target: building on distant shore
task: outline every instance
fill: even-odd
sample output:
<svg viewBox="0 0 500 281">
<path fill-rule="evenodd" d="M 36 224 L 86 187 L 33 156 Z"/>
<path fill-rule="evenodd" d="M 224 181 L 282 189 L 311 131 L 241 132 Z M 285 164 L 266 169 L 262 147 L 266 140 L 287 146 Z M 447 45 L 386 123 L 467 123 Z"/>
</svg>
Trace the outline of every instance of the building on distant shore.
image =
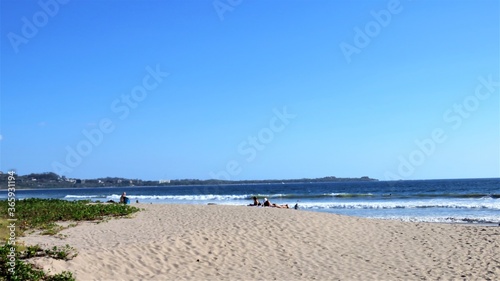
<svg viewBox="0 0 500 281">
<path fill-rule="evenodd" d="M 170 180 L 159 180 L 159 184 L 165 183 L 169 184 L 170 182 Z"/>
</svg>

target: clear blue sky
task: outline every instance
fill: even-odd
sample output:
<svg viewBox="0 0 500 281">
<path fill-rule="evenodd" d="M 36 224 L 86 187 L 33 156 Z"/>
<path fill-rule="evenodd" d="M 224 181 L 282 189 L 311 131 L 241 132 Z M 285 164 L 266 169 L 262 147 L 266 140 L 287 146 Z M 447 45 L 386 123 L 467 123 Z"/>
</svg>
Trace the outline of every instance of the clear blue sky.
<svg viewBox="0 0 500 281">
<path fill-rule="evenodd" d="M 342 177 L 368 176 L 380 179 L 415 179 L 500 177 L 499 1 L 235 1 L 83 1 L 73 0 L 7 1 L 1 0 L 1 85 L 0 170 L 16 169 L 19 174 L 52 171 L 68 177 L 87 178 L 114 176 L 155 180 L 186 178 L 273 179 L 333 176 Z"/>
</svg>

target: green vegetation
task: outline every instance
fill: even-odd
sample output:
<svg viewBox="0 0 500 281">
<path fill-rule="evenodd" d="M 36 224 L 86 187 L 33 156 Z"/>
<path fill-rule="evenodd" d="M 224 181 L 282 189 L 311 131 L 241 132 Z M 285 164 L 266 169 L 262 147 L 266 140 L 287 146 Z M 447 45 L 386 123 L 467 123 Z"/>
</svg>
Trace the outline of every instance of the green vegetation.
<svg viewBox="0 0 500 281">
<path fill-rule="evenodd" d="M 70 281 L 75 280 L 71 272 L 64 271 L 61 273 L 53 275 L 49 275 L 42 270 L 34 268 L 31 264 L 25 262 L 24 259 L 36 256 L 41 256 L 36 254 L 40 248 L 37 246 L 28 247 L 28 251 L 21 251 L 18 246 L 11 246 L 6 243 L 0 247 L 0 280 L 38 281 L 38 280 L 51 281 Z M 61 250 L 57 249 L 50 250 L 48 255 L 57 259 L 64 259 L 68 256 L 67 249 Z M 10 262 L 14 263 L 15 273 L 13 274 L 8 270 L 12 268 Z M 14 252 L 11 251 L 11 248 L 14 248 Z M 16 257 L 11 257 L 13 253 Z"/>
<path fill-rule="evenodd" d="M 69 201 L 54 199 L 27 199 L 16 201 L 15 209 L 16 227 L 16 237 L 20 237 L 25 231 L 38 229 L 42 230 L 42 234 L 54 235 L 63 228 L 56 222 L 67 221 L 101 221 L 113 217 L 117 217 L 128 216 L 140 210 L 139 209 L 128 205 L 118 204 L 96 204 L 89 201 Z M 76 250 L 68 245 L 61 247 L 54 247 L 50 249 L 42 249 L 37 245 L 28 247 L 17 245 L 11 245 L 8 240 L 10 232 L 7 226 L 9 225 L 8 216 L 8 201 L 4 200 L 0 202 L 0 241 L 5 241 L 0 248 L 0 281 L 7 280 L 37 280 L 64 281 L 75 280 L 72 273 L 66 271 L 55 275 L 50 275 L 28 263 L 25 260 L 30 258 L 44 256 L 53 258 L 66 260 L 71 259 L 77 255 Z M 13 268 L 12 265 L 16 265 L 14 273 L 8 270 Z M 77 224 L 71 223 L 68 227 L 74 226 Z"/>
<path fill-rule="evenodd" d="M 86 221 L 101 220 L 108 217 L 112 217 L 127 216 L 140 210 L 130 205 L 118 204 L 91 204 L 90 201 L 70 201 L 55 199 L 32 199 L 34 198 L 16 201 L 16 209 L 15 216 L 17 220 L 16 226 L 22 233 L 28 229 L 42 229 L 48 231 L 48 234 L 55 234 L 58 227 L 55 222 L 62 221 Z M 0 215 L 6 220 L 9 207 L 6 200 L 0 201 Z"/>
<path fill-rule="evenodd" d="M 9 236 L 9 231 L 8 227 L 9 223 L 8 223 L 7 219 L 3 218 L 0 218 L 0 241 L 7 241 L 7 240 Z"/>
</svg>

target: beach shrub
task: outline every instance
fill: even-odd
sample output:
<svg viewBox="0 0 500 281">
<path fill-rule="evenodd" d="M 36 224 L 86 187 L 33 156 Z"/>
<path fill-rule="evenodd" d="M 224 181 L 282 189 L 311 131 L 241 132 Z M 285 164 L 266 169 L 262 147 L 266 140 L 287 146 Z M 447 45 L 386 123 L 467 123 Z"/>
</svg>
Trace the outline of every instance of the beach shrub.
<svg viewBox="0 0 500 281">
<path fill-rule="evenodd" d="M 53 275 L 49 275 L 42 270 L 36 268 L 32 265 L 24 261 L 24 259 L 34 256 L 40 249 L 38 246 L 28 247 L 27 254 L 23 251 L 20 251 L 18 246 L 12 246 L 6 243 L 0 247 L 0 281 L 8 281 L 47 281 L 74 281 L 75 279 L 71 272 L 64 271 L 61 273 Z M 15 249 L 14 256 L 16 257 L 13 259 L 9 256 L 12 255 L 11 248 Z M 14 271 L 9 270 L 12 266 L 11 262 L 14 262 Z"/>
<path fill-rule="evenodd" d="M 75 201 L 69 201 L 57 199 L 41 199 L 31 198 L 22 200 L 16 201 L 15 217 L 17 220 L 16 227 L 22 232 L 28 229 L 39 228 L 47 230 L 45 234 L 54 234 L 61 229 L 54 223 L 58 221 L 88 221 L 101 220 L 107 217 L 113 217 L 126 216 L 138 211 L 139 209 L 130 205 L 118 204 L 91 204 L 89 200 Z M 8 213 L 7 209 L 9 208 L 7 200 L 2 200 L 0 203 L 0 217 L 7 218 Z"/>
<path fill-rule="evenodd" d="M 77 253 L 76 254 L 76 249 L 67 244 L 63 247 L 59 247 L 55 246 L 51 249 L 48 249 L 44 250 L 45 254 L 56 259 L 68 260 L 73 258 L 76 257 Z"/>
</svg>

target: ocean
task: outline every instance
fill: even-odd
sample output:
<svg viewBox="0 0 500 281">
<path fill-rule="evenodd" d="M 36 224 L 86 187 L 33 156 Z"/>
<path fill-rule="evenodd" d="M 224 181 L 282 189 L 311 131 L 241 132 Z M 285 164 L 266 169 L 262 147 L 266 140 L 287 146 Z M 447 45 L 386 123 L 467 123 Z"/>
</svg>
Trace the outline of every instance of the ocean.
<svg viewBox="0 0 500 281">
<path fill-rule="evenodd" d="M 297 204 L 300 211 L 314 211 L 370 218 L 422 222 L 500 224 L 500 177 L 491 179 L 461 179 L 439 180 L 335 182 L 313 183 L 243 184 L 227 185 L 126 187 L 54 189 L 15 190 L 17 199 L 32 198 L 54 198 L 68 200 L 88 200 L 105 202 L 109 200 L 118 201 L 122 192 L 126 192 L 132 202 L 159 204 L 203 204 L 246 205 L 252 203 L 252 196 L 257 196 L 262 203 L 265 196 L 273 203 L 287 204 L 292 208 Z M 3 190 L 0 195 L 0 199 L 7 199 L 7 193 Z"/>
</svg>

